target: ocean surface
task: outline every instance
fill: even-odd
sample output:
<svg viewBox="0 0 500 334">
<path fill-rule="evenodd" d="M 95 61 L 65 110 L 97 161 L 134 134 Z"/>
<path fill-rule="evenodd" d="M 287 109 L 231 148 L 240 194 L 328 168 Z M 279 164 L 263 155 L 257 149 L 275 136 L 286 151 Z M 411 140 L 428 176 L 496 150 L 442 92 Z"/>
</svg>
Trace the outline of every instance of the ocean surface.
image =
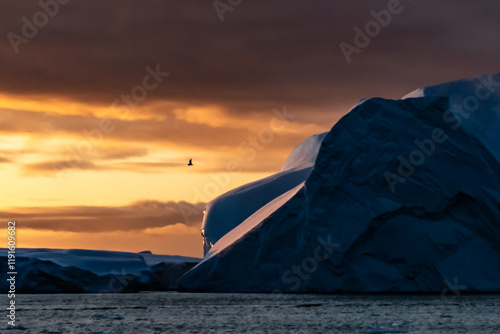
<svg viewBox="0 0 500 334">
<path fill-rule="evenodd" d="M 114 294 L 25 294 L 16 296 L 16 328 L 7 325 L 6 308 L 4 307 L 3 323 L 0 328 L 0 333 L 76 333 L 222 333 L 410 333 L 500 333 L 500 295 L 456 295 L 452 293 L 445 295 L 332 295 L 248 294 L 214 294 L 164 292 L 160 293 Z M 8 305 L 7 296 L 3 296 L 4 306 Z"/>
</svg>

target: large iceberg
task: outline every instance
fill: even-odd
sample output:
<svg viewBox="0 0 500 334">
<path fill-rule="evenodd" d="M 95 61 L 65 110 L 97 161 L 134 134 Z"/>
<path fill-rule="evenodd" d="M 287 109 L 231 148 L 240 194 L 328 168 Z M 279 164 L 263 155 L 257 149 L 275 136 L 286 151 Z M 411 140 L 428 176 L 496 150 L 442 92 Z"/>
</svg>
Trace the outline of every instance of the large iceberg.
<svg viewBox="0 0 500 334">
<path fill-rule="evenodd" d="M 209 204 L 203 228 L 207 242 L 205 258 L 180 279 L 181 289 L 191 291 L 266 292 L 439 292 L 447 291 L 500 292 L 500 74 L 483 76 L 419 89 L 398 100 L 374 98 L 361 101 L 326 134 L 314 136 L 295 149 L 282 171 L 276 175 L 229 192 Z"/>
</svg>

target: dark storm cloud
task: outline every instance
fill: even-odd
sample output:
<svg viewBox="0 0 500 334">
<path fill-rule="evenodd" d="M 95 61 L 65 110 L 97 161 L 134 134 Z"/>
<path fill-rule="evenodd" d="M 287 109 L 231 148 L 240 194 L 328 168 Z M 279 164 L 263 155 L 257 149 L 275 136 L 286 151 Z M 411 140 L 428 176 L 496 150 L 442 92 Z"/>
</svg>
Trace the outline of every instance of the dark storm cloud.
<svg viewBox="0 0 500 334">
<path fill-rule="evenodd" d="M 194 105 L 210 103 L 225 106 L 229 112 L 261 112 L 281 104 L 303 111 L 325 111 L 335 105 L 352 103 L 361 97 L 380 96 L 396 98 L 420 86 L 485 73 L 497 72 L 500 48 L 496 40 L 500 25 L 497 15 L 500 4 L 492 0 L 474 2 L 466 0 L 414 1 L 400 0 L 404 10 L 393 17 L 391 23 L 358 54 L 353 55 L 352 63 L 348 65 L 339 47 L 340 42 L 353 43 L 355 26 L 362 27 L 372 19 L 369 11 L 387 8 L 388 1 L 337 1 L 315 0 L 244 1 L 231 12 L 225 12 L 225 20 L 221 22 L 210 1 L 181 1 L 73 0 L 59 8 L 59 13 L 26 44 L 19 45 L 19 53 L 15 53 L 6 35 L 10 32 L 21 34 L 22 16 L 31 19 L 40 8 L 37 1 L 3 1 L 0 6 L 2 16 L 0 55 L 0 91 L 5 93 L 55 95 L 73 98 L 88 102 L 107 104 L 142 82 L 146 66 L 160 65 L 162 70 L 172 73 L 158 88 L 150 92 L 148 101 L 163 99 Z"/>
<path fill-rule="evenodd" d="M 164 202 L 148 200 L 133 203 L 127 206 L 115 207 L 81 206 L 48 207 L 28 208 L 15 208 L 15 212 L 0 212 L 1 216 L 14 218 L 21 223 L 23 228 L 42 230 L 77 232 L 129 231 L 180 224 L 191 226 L 200 226 L 203 216 L 204 203 L 193 204 L 185 202 Z"/>
</svg>

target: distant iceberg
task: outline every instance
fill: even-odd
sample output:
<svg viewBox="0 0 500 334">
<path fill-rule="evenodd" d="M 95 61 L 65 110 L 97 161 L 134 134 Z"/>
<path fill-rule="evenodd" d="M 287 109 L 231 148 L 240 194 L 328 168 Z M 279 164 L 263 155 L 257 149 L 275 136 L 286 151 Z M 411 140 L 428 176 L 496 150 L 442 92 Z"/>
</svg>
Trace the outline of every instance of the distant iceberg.
<svg viewBox="0 0 500 334">
<path fill-rule="evenodd" d="M 16 249 L 16 293 L 111 293 L 130 292 L 175 290 L 178 286 L 178 278 L 197 263 L 201 259 L 180 256 L 154 255 L 149 252 L 135 253 L 122 252 L 72 249 L 67 250 L 57 249 Z M 2 271 L 7 273 L 7 249 L 1 249 L 0 260 Z M 3 280 L 0 284 L 0 290 L 4 293 L 9 290 L 7 281 Z"/>
<path fill-rule="evenodd" d="M 248 292 L 437 292 L 447 291 L 500 292 L 500 73 L 467 79 L 419 89 L 398 100 L 375 98 L 362 100 L 327 133 L 310 137 L 294 150 L 278 174 L 233 190 L 209 203 L 203 225 L 206 255 L 202 261 L 180 279 L 181 289 L 189 291 Z"/>
</svg>

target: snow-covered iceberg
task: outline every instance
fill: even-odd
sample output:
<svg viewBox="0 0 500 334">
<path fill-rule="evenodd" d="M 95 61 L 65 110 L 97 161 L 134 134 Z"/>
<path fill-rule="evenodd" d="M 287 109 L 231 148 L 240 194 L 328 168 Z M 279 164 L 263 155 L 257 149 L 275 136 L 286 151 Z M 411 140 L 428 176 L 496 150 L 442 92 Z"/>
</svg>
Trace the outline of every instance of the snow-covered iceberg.
<svg viewBox="0 0 500 334">
<path fill-rule="evenodd" d="M 72 249 L 67 250 L 55 249 L 16 249 L 16 291 L 20 293 L 71 293 L 82 292 L 108 293 L 150 291 L 175 290 L 178 286 L 178 278 L 200 261 L 200 259 L 180 256 L 156 255 L 149 252 L 135 253 L 122 252 Z M 0 266 L 4 273 L 8 273 L 7 266 L 7 249 L 0 249 Z M 0 284 L 0 291 L 8 291 L 8 282 L 4 279 Z"/>
<path fill-rule="evenodd" d="M 232 191 L 209 203 L 204 225 L 205 237 L 210 238 L 205 258 L 180 279 L 181 289 L 191 291 L 265 292 L 278 291 L 305 292 L 385 292 L 500 291 L 500 74 L 484 76 L 418 89 L 399 101 L 375 98 L 361 101 L 326 134 L 309 139 L 295 150 L 283 171 L 276 175 Z M 296 161 L 304 161 L 307 169 L 293 178 L 289 175 L 297 171 Z M 272 182 L 280 177 L 284 179 L 277 188 Z"/>
</svg>

